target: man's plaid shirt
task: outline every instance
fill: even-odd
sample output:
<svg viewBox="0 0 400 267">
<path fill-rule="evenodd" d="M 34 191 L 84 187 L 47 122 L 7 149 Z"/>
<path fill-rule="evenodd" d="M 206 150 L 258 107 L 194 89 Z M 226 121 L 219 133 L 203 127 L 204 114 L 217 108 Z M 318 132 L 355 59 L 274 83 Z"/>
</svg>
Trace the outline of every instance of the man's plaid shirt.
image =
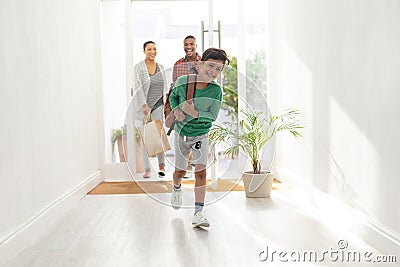
<svg viewBox="0 0 400 267">
<path fill-rule="evenodd" d="M 194 63 L 191 63 L 187 61 L 186 57 L 184 57 L 179 60 L 174 64 L 173 71 L 171 88 L 173 87 L 178 77 L 185 75 L 192 74 L 197 74 L 199 69 L 199 63 L 201 60 L 200 54 L 196 53 L 196 57 Z"/>
</svg>

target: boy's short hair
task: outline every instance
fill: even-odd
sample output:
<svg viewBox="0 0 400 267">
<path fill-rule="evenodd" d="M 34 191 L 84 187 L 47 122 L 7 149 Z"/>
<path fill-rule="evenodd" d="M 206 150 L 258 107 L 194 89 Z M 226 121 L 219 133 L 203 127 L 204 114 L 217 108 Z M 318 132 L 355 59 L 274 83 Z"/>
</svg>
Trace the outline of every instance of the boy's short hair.
<svg viewBox="0 0 400 267">
<path fill-rule="evenodd" d="M 203 52 L 201 60 L 202 62 L 209 60 L 209 59 L 220 60 L 224 62 L 224 65 L 226 62 L 228 66 L 230 63 L 230 61 L 225 51 L 221 49 L 217 48 L 209 48 Z"/>
</svg>

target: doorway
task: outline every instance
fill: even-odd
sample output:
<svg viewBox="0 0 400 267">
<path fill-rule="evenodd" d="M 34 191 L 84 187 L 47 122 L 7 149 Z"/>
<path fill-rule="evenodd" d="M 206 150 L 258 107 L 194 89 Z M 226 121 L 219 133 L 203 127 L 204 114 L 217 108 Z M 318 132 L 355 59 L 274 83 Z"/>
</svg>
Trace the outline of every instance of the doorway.
<svg viewBox="0 0 400 267">
<path fill-rule="evenodd" d="M 197 51 L 200 55 L 203 50 L 209 47 L 222 47 L 233 61 L 228 71 L 234 75 L 229 74 L 230 79 L 223 79 L 219 82 L 234 83 L 238 96 L 234 102 L 230 103 L 230 108 L 239 111 L 241 106 L 248 104 L 267 110 L 266 87 L 265 45 L 267 36 L 266 31 L 265 17 L 258 9 L 255 0 L 246 1 L 240 0 L 169 1 L 140 1 L 132 0 L 130 5 L 122 4 L 125 20 L 126 58 L 131 58 L 126 60 L 126 101 L 125 105 L 129 104 L 132 77 L 129 71 L 133 69 L 133 65 L 144 59 L 142 44 L 150 39 L 156 43 L 158 52 L 156 61 L 164 65 L 166 69 L 167 84 L 171 84 L 172 70 L 173 64 L 184 55 L 183 46 L 183 40 L 188 34 L 196 37 L 198 46 Z M 233 161 L 224 157 L 223 152 L 226 147 L 220 145 L 216 150 L 217 159 L 216 174 L 219 178 L 239 178 L 241 171 L 246 163 L 246 159 L 237 158 Z M 129 133 L 133 131 L 134 125 L 129 126 L 131 120 L 128 115 L 124 123 L 128 129 L 128 137 L 125 152 L 130 170 L 135 177 L 142 177 L 136 171 L 137 157 L 135 148 L 132 144 L 136 135 Z M 228 110 L 221 110 L 218 121 L 232 120 Z M 118 158 L 114 149 L 112 157 L 105 160 L 110 164 L 117 164 Z M 173 159 L 173 149 L 167 153 L 167 158 Z M 170 145 L 174 141 L 170 139 Z M 106 128 L 106 132 L 111 130 Z M 130 9 L 128 13 L 126 9 Z"/>
</svg>

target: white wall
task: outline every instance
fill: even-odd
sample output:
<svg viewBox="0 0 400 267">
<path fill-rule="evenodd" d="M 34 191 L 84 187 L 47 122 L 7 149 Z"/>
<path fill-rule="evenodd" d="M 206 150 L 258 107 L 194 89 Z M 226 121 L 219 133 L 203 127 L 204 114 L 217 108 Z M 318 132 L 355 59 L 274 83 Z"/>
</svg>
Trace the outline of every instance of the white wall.
<svg viewBox="0 0 400 267">
<path fill-rule="evenodd" d="M 126 80 L 126 62 L 127 58 L 126 53 L 125 38 L 126 40 L 125 31 L 126 27 L 125 10 L 125 1 L 102 1 L 102 7 L 101 11 L 102 17 L 102 66 L 104 74 L 103 77 L 104 117 L 105 139 L 104 141 L 106 162 L 111 162 L 118 156 L 118 152 L 112 156 L 112 145 L 110 141 L 113 129 L 119 129 L 124 126 L 127 109 Z M 118 157 L 117 162 L 120 161 Z"/>
<path fill-rule="evenodd" d="M 86 179 L 98 171 L 101 154 L 101 114 L 100 110 L 101 88 L 100 0 L 25 0 L 17 1 L 7 0 L 0 2 L 0 160 L 0 243 L 58 199 L 75 188 Z"/>
<path fill-rule="evenodd" d="M 399 210 L 400 198 L 400 177 L 397 169 L 400 147 L 399 103 L 400 97 L 400 52 L 400 1 L 396 0 L 270 0 L 268 4 L 269 26 L 269 47 L 268 60 L 269 97 L 274 112 L 289 107 L 296 107 L 303 110 L 305 114 L 306 129 L 302 140 L 293 140 L 288 136 L 281 136 L 278 148 L 277 165 L 280 169 L 292 173 L 323 191 L 345 202 L 371 221 L 392 235 L 395 239 L 400 240 L 400 214 Z"/>
</svg>

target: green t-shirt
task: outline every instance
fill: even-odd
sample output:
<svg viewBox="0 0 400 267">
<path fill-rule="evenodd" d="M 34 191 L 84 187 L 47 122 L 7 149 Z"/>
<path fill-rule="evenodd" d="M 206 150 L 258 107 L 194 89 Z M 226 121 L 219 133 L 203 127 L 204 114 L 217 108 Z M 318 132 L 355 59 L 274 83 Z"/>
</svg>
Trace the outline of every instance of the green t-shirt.
<svg viewBox="0 0 400 267">
<path fill-rule="evenodd" d="M 186 136 L 197 136 L 208 133 L 214 121 L 216 120 L 221 106 L 222 94 L 221 87 L 216 82 L 211 81 L 205 89 L 195 89 L 193 103 L 194 101 L 194 107 L 199 113 L 199 118 L 194 118 L 187 114 L 184 121 L 175 123 L 174 130 L 180 134 Z M 182 105 L 186 100 L 186 87 L 188 76 L 180 76 L 177 80 L 175 85 L 170 95 L 169 99 L 172 110 L 179 107 L 182 111 Z"/>
</svg>

